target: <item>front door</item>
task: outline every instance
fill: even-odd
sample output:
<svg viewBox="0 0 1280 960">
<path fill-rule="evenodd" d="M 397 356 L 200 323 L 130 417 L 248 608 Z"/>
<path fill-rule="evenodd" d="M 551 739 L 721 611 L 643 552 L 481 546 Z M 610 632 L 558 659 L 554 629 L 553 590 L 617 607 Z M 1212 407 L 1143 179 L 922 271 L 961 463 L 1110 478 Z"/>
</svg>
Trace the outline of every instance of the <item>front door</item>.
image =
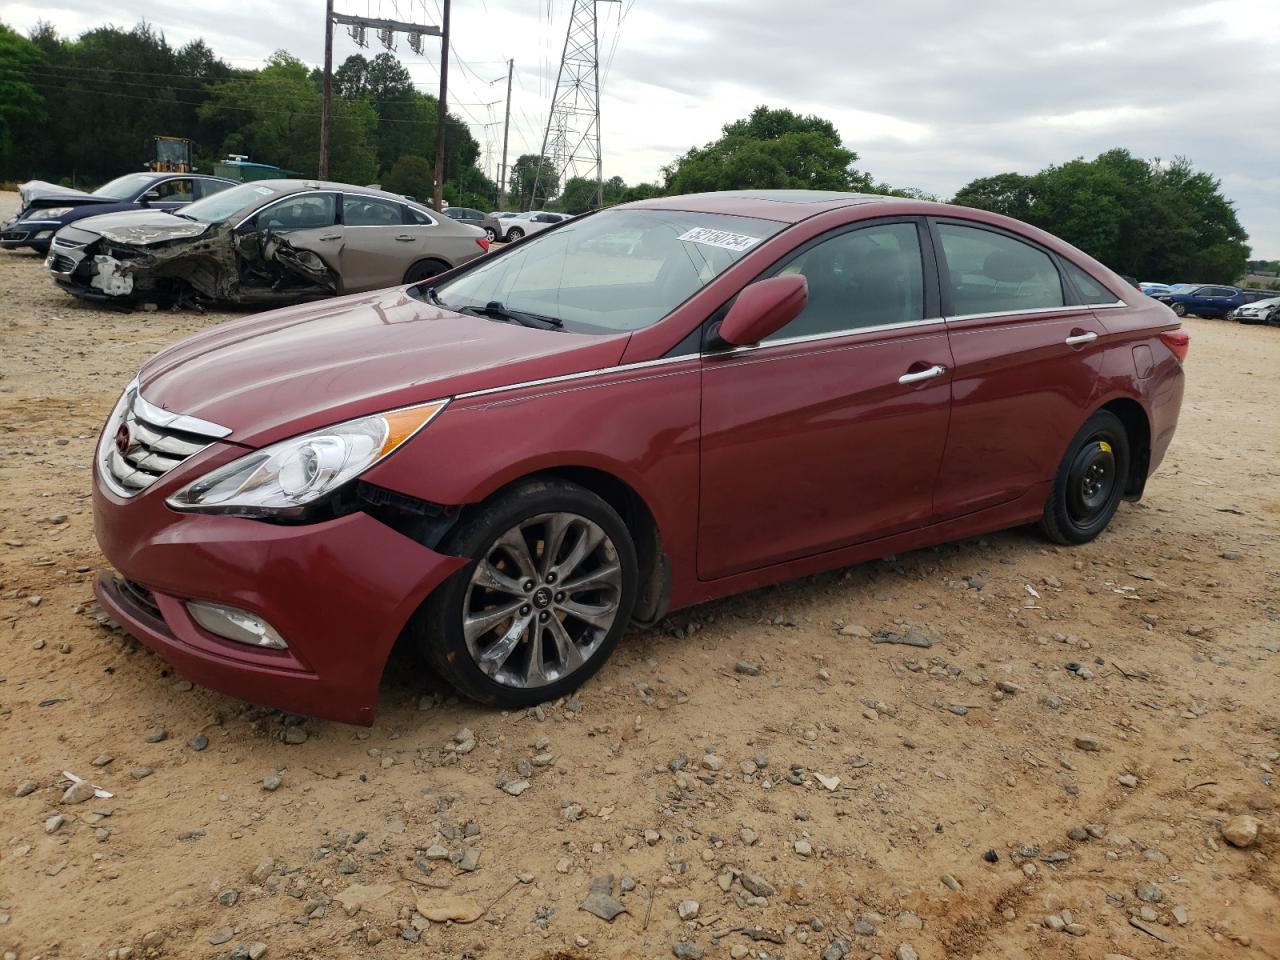
<svg viewBox="0 0 1280 960">
<path fill-rule="evenodd" d="M 1071 306 L 1055 261 L 1046 251 L 990 227 L 957 221 L 936 222 L 943 301 L 955 364 L 950 429 L 938 482 L 936 504 L 940 521 L 1013 500 L 1054 475 L 1069 440 L 1080 427 L 1099 382 L 1105 331 L 1088 305 Z"/>
<path fill-rule="evenodd" d="M 926 524 L 931 520 L 933 488 L 946 437 L 952 365 L 944 322 L 939 318 L 931 259 L 916 220 L 880 221 L 826 235 L 800 249 L 778 272 L 805 274 L 810 298 L 802 315 L 757 346 L 704 354 L 698 571 L 701 579 L 713 579 L 865 541 Z"/>
</svg>

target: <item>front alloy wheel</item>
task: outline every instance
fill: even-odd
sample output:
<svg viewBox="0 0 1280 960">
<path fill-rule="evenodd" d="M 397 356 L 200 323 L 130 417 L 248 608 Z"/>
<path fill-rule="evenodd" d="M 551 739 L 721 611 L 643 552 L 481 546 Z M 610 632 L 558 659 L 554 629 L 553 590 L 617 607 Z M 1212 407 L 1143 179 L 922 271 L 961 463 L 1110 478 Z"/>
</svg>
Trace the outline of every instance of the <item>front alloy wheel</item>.
<svg viewBox="0 0 1280 960">
<path fill-rule="evenodd" d="M 474 561 L 453 575 L 429 597 L 409 627 L 431 666 L 463 693 L 479 701 L 506 707 L 528 706 L 555 699 L 580 685 L 606 661 L 630 620 L 638 581 L 635 546 L 625 523 L 607 502 L 588 490 L 558 479 L 531 479 L 497 495 L 461 519 L 457 530 L 439 550 Z"/>
</svg>

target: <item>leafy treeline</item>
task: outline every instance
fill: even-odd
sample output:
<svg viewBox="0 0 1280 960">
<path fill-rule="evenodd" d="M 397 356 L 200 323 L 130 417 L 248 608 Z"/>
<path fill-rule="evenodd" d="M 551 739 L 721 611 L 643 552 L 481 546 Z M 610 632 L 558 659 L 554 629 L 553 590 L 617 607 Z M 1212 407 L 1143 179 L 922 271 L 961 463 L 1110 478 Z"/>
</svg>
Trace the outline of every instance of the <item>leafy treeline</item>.
<svg viewBox="0 0 1280 960">
<path fill-rule="evenodd" d="M 233 69 L 198 39 L 176 49 L 144 22 L 128 32 L 108 25 L 67 41 L 43 23 L 27 39 L 0 24 L 0 179 L 70 179 L 91 185 L 140 167 L 151 157 L 153 134 L 188 136 L 197 142 L 198 165 L 205 170 L 226 153 L 238 153 L 311 176 L 318 161 L 320 73 L 280 50 L 261 69 Z M 1030 175 L 1004 173 L 975 180 L 959 190 L 952 202 L 1007 214 L 1055 233 L 1122 273 L 1146 279 L 1235 282 L 1246 270 L 1247 237 L 1217 179 L 1180 158 L 1168 163 L 1144 160 L 1118 148 L 1089 161 L 1078 159 Z M 718 140 L 691 149 L 661 170 L 662 182 L 629 185 L 616 175 L 603 184 L 604 205 L 666 194 L 739 189 L 788 188 L 868 192 L 934 199 L 920 190 L 892 188 L 855 167 L 858 159 L 829 120 L 763 106 L 724 127 Z M 437 99 L 416 89 L 406 68 L 388 52 L 373 57 L 349 56 L 335 71 L 330 170 L 332 179 L 356 183 L 380 182 L 390 190 L 426 199 L 432 192 Z M 535 153 L 517 157 L 508 174 L 506 208 L 585 212 L 598 203 L 595 180 L 574 177 L 561 184 L 550 164 Z M 463 121 L 449 114 L 446 137 L 445 196 L 450 203 L 491 209 L 499 189 L 476 165 L 481 149 Z"/>
<path fill-rule="evenodd" d="M 49 24 L 39 24 L 28 39 L 0 24 L 0 179 L 20 180 L 35 177 L 90 186 L 141 167 L 154 156 L 153 135 L 186 136 L 196 141 L 196 166 L 205 171 L 230 152 L 312 177 L 318 160 L 321 76 L 285 51 L 276 52 L 261 69 L 232 68 L 199 39 L 176 49 L 144 22 L 128 31 L 106 25 L 72 40 L 61 38 Z M 407 70 L 389 53 L 373 57 L 351 56 L 335 70 L 330 172 L 332 179 L 360 184 L 391 180 L 397 164 L 411 172 L 426 163 L 426 177 L 411 177 L 414 196 L 430 197 L 436 145 L 437 99 L 416 89 Z M 445 196 L 451 201 L 491 205 L 497 187 L 474 165 L 481 149 L 464 122 L 450 113 L 446 131 Z"/>
<path fill-rule="evenodd" d="M 1231 202 L 1222 195 L 1219 180 L 1180 157 L 1169 163 L 1139 159 L 1122 149 L 1113 149 L 1090 161 L 1080 159 L 1047 168 L 1033 175 L 1009 173 L 974 180 L 959 191 L 952 202 L 997 212 L 1034 224 L 1068 241 L 1119 272 L 1147 281 L 1235 283 L 1244 273 L 1250 246 Z"/>
</svg>

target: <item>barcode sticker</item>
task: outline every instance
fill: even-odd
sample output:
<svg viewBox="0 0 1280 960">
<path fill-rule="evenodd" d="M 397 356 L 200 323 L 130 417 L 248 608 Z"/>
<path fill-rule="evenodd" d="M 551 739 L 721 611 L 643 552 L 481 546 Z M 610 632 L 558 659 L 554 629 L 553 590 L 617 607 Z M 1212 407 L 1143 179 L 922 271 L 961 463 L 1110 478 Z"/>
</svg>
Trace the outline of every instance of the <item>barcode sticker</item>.
<svg viewBox="0 0 1280 960">
<path fill-rule="evenodd" d="M 760 242 L 760 238 L 704 227 L 697 227 L 689 230 L 677 238 L 678 240 L 722 248 L 739 252 L 745 251 Z"/>
</svg>

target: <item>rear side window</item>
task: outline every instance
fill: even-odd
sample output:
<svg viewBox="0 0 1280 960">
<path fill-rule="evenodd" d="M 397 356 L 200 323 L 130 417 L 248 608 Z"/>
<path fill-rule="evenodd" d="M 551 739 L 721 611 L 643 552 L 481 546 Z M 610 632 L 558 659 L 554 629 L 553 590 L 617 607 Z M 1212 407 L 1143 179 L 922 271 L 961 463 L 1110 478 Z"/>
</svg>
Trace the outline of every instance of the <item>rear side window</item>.
<svg viewBox="0 0 1280 960">
<path fill-rule="evenodd" d="M 802 273 L 808 284 L 808 303 L 800 315 L 764 342 L 922 320 L 924 315 L 923 269 L 918 232 L 914 223 L 895 223 L 870 226 L 831 237 L 798 255 L 779 271 L 780 275 Z"/>
<path fill-rule="evenodd" d="M 950 277 L 951 314 L 962 315 L 1013 312 L 1063 306 L 1065 302 L 1061 279 L 1050 256 L 1029 244 L 994 231 L 941 222 L 937 227 Z"/>
<path fill-rule="evenodd" d="M 403 221 L 400 204 L 377 198 L 347 195 L 343 201 L 343 223 L 348 226 L 377 226 L 400 225 Z"/>
<path fill-rule="evenodd" d="M 1090 274 L 1069 261 L 1063 260 L 1065 271 L 1081 298 L 1082 303 L 1092 305 L 1114 304 L 1119 299 L 1115 294 L 1103 285 Z"/>
</svg>

